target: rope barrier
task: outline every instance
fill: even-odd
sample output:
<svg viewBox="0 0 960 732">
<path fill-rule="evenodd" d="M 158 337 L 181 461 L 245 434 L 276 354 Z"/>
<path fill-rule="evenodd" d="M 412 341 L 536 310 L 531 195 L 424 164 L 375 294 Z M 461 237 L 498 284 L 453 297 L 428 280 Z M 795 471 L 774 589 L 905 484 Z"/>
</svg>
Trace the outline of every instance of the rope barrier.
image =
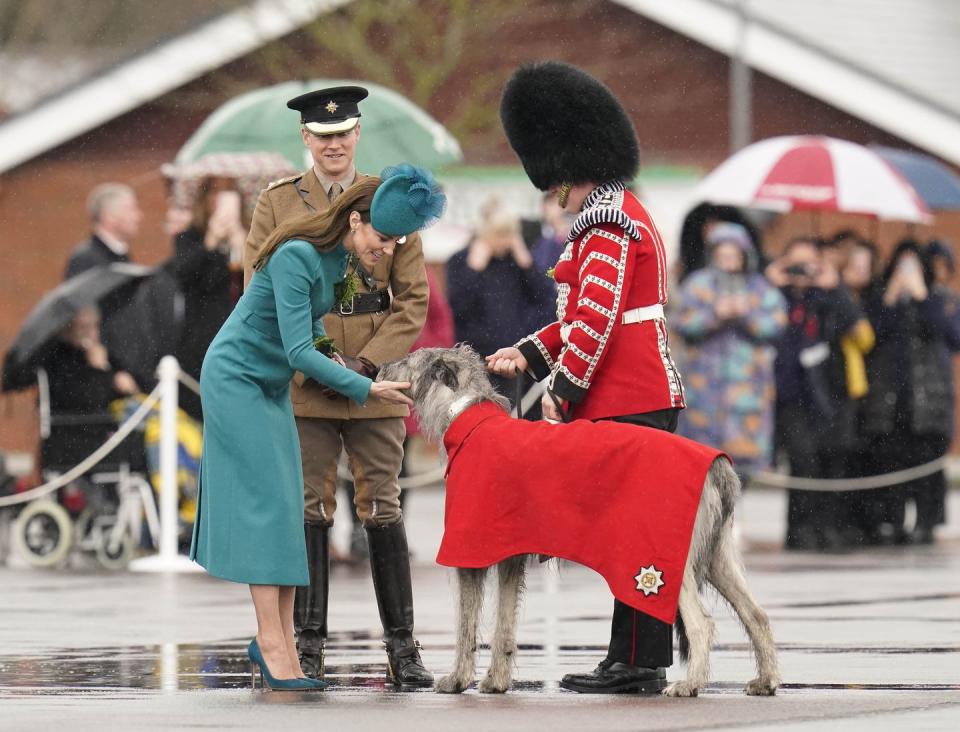
<svg viewBox="0 0 960 732">
<path fill-rule="evenodd" d="M 402 490 L 426 487 L 442 484 L 445 477 L 445 466 L 441 465 L 424 472 L 414 475 L 406 476 L 399 478 L 399 485 Z M 342 460 L 337 467 L 337 476 L 339 480 L 346 482 L 353 482 L 354 478 Z"/>
<path fill-rule="evenodd" d="M 931 475 L 944 469 L 948 458 L 944 456 L 919 466 L 884 474 L 851 478 L 825 479 L 801 477 L 767 471 L 750 475 L 750 486 L 755 486 L 823 492 L 834 492 L 868 490 L 894 486 Z M 42 485 L 12 496 L 0 497 L 0 508 L 21 504 L 52 493 L 90 470 L 117 447 L 150 413 L 160 400 L 159 384 L 144 400 L 138 408 L 117 430 L 108 440 L 82 462 L 62 475 Z M 445 476 L 445 467 L 441 465 L 422 473 L 403 477 L 399 481 L 401 489 L 420 488 L 442 484 Z M 521 408 L 524 413 L 531 408 L 541 395 L 543 386 L 535 382 L 521 399 Z M 193 392 L 199 394 L 199 383 L 181 369 L 177 376 L 178 380 Z M 353 477 L 342 463 L 338 467 L 338 476 L 341 480 L 352 481 Z"/>
<path fill-rule="evenodd" d="M 126 421 L 121 424 L 113 435 L 82 462 L 65 473 L 42 485 L 12 496 L 0 497 L 0 508 L 16 505 L 30 501 L 53 492 L 66 485 L 88 472 L 110 453 L 145 419 L 159 400 L 160 386 L 158 385 L 144 400 L 138 408 Z"/>
<path fill-rule="evenodd" d="M 177 377 L 180 382 L 198 396 L 200 395 L 200 383 L 184 371 L 180 370 Z"/>
<path fill-rule="evenodd" d="M 750 487 L 762 485 L 767 487 L 822 492 L 837 492 L 867 490 L 896 486 L 914 480 L 931 475 L 944 469 L 949 461 L 944 457 L 919 466 L 884 474 L 857 478 L 825 479 L 806 478 L 771 472 L 754 473 L 750 477 Z M 445 476 L 445 468 L 441 466 L 419 474 L 402 478 L 399 482 L 402 489 L 426 487 L 442 483 Z M 349 472 L 341 470 L 338 476 L 344 480 L 353 480 Z"/>
<path fill-rule="evenodd" d="M 808 478 L 770 472 L 762 472 L 750 475 L 750 486 L 756 484 L 771 487 L 823 492 L 834 492 L 867 490 L 894 486 L 934 474 L 944 469 L 948 461 L 946 455 L 924 464 L 901 470 L 883 474 L 853 478 L 824 479 Z"/>
<path fill-rule="evenodd" d="M 445 478 L 445 466 L 440 466 L 436 468 L 416 475 L 402 477 L 399 482 L 402 489 L 418 488 L 431 486 L 433 485 L 442 484 Z"/>
</svg>

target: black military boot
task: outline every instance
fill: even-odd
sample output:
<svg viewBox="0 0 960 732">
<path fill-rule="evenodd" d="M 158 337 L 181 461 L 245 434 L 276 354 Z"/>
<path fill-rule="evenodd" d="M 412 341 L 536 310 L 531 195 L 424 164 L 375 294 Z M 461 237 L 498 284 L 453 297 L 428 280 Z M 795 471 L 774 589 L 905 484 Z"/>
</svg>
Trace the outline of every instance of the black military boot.
<svg viewBox="0 0 960 732">
<path fill-rule="evenodd" d="M 304 526 L 310 584 L 305 587 L 297 587 L 295 593 L 294 620 L 299 658 L 303 672 L 308 678 L 321 679 L 324 675 L 324 656 L 327 633 L 327 621 L 329 586 L 329 527 L 319 523 L 305 522 Z"/>
<path fill-rule="evenodd" d="M 611 637 L 607 657 L 590 673 L 565 675 L 560 683 L 561 688 L 584 693 L 658 693 L 667 686 L 665 667 L 671 665 L 673 652 L 673 637 L 672 626 L 638 611 L 615 599 L 611 627 Z"/>
<path fill-rule="evenodd" d="M 402 687 L 428 687 L 433 685 L 433 675 L 425 669 L 419 654 L 420 646 L 413 636 L 414 615 L 409 555 L 404 525 L 402 521 L 387 527 L 367 529 L 369 552 L 373 581 L 384 633 L 384 643 L 388 659 L 387 677 L 394 685 Z"/>
<path fill-rule="evenodd" d="M 582 674 L 566 674 L 559 683 L 562 688 L 582 693 L 652 693 L 659 692 L 667 686 L 665 668 L 650 668 L 634 666 L 609 659 L 604 659 L 593 672 Z"/>
</svg>

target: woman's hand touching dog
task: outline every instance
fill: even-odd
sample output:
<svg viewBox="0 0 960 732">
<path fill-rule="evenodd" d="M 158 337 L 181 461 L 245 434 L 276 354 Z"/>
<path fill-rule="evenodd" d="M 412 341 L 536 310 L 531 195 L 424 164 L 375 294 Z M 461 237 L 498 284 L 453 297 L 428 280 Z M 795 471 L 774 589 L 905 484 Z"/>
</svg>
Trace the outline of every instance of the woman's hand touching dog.
<svg viewBox="0 0 960 732">
<path fill-rule="evenodd" d="M 383 401 L 399 404 L 403 404 L 412 407 L 414 402 L 402 391 L 407 390 L 411 387 L 410 382 L 376 381 L 371 386 L 370 395 Z"/>
</svg>

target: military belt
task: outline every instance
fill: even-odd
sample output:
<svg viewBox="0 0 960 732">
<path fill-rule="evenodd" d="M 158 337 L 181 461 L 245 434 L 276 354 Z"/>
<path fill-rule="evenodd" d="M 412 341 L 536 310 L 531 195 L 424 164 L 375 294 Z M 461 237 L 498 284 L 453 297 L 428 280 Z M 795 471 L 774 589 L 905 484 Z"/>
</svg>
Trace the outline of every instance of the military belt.
<svg viewBox="0 0 960 732">
<path fill-rule="evenodd" d="M 388 289 L 383 289 L 367 293 L 357 293 L 349 304 L 345 305 L 341 303 L 332 311 L 336 314 L 343 316 L 381 312 L 387 310 L 390 306 L 391 301 Z"/>
</svg>

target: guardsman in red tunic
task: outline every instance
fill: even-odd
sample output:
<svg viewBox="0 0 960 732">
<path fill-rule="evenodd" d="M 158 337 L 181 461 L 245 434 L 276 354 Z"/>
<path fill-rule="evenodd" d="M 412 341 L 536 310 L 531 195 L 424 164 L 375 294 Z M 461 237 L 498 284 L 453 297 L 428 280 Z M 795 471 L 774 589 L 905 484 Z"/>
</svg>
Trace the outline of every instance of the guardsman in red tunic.
<svg viewBox="0 0 960 732">
<path fill-rule="evenodd" d="M 501 103 L 501 116 L 508 139 L 536 188 L 557 193 L 560 204 L 577 215 L 565 249 L 553 272 L 558 285 L 557 322 L 488 357 L 489 370 L 507 376 L 527 370 L 537 379 L 548 379 L 543 405 L 546 418 L 606 419 L 674 431 L 684 402 L 682 382 L 670 354 L 663 308 L 667 301 L 667 266 L 664 245 L 646 209 L 625 186 L 635 177 L 639 164 L 639 150 L 633 126 L 618 100 L 604 85 L 577 67 L 551 61 L 520 68 L 507 84 Z M 672 627 L 615 599 L 608 656 L 590 673 L 565 675 L 561 687 L 585 693 L 658 692 L 666 686 L 665 667 L 672 665 Z"/>
</svg>

